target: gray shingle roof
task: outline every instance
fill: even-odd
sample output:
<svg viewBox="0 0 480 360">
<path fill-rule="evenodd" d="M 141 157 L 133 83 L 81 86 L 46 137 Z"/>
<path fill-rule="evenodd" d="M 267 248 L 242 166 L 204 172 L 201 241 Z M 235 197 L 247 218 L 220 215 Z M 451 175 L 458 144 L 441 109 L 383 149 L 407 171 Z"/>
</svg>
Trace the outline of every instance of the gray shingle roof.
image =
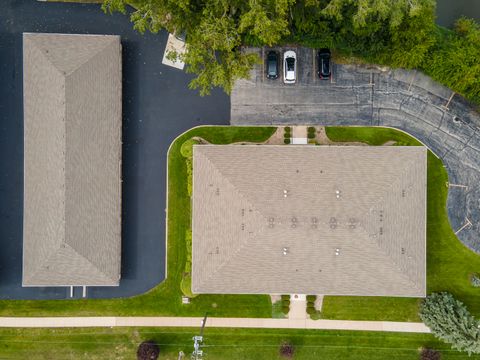
<svg viewBox="0 0 480 360">
<path fill-rule="evenodd" d="M 241 293 L 280 294 L 298 293 L 309 294 L 399 296 L 423 297 L 426 291 L 426 147 L 286 146 L 230 145 L 195 145 L 194 149 L 193 208 L 192 291 L 196 293 Z"/>
<path fill-rule="evenodd" d="M 111 286 L 118 285 L 120 277 L 121 225 L 121 104 L 122 97 L 121 48 L 120 36 L 47 34 L 24 33 L 23 38 L 24 103 L 24 167 L 23 286 L 99 285 Z"/>
</svg>

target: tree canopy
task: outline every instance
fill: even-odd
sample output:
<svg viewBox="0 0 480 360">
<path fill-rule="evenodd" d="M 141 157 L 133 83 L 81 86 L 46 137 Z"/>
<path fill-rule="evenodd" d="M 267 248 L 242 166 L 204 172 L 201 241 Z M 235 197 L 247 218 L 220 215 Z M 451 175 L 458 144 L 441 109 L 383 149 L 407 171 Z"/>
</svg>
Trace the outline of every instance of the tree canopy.
<svg viewBox="0 0 480 360">
<path fill-rule="evenodd" d="M 142 33 L 146 31 L 157 32 L 163 28 L 172 33 L 186 32 L 187 53 L 181 57 L 187 66 L 187 71 L 198 75 L 190 84 L 190 88 L 197 88 L 202 95 L 209 93 L 212 87 L 217 86 L 222 87 L 227 93 L 231 92 L 235 80 L 247 77 L 252 66 L 260 60 L 257 55 L 242 51 L 242 45 L 273 45 L 300 38 L 314 38 L 317 42 L 327 46 L 343 47 L 373 56 L 389 54 L 384 60 L 398 59 L 397 64 L 404 66 L 416 66 L 423 58 L 431 43 L 426 39 L 433 28 L 434 0 L 133 0 L 105 0 L 103 4 L 104 11 L 109 12 L 118 11 L 126 13 L 126 4 L 132 4 L 135 9 L 130 15 L 135 29 Z"/>
<path fill-rule="evenodd" d="M 461 351 L 465 351 L 469 353 L 480 353 L 480 322 L 469 313 L 464 304 L 457 300 L 450 293 L 433 293 L 425 299 L 421 307 L 420 316 L 423 321 L 431 330 L 435 336 L 444 341 L 451 344 L 453 348 Z"/>
</svg>

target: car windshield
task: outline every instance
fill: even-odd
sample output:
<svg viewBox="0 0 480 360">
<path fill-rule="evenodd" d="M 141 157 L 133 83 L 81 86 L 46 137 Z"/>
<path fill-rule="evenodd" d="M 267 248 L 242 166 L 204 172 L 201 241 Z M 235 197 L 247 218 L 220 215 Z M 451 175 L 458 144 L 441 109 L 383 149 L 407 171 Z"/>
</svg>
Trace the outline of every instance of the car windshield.
<svg viewBox="0 0 480 360">
<path fill-rule="evenodd" d="M 276 73 L 276 61 L 274 60 L 270 60 L 268 64 L 268 71 L 270 75 L 275 75 Z"/>
<path fill-rule="evenodd" d="M 294 67 L 295 59 L 293 58 L 288 58 L 286 59 L 287 67 L 287 71 L 294 71 Z"/>
<path fill-rule="evenodd" d="M 322 69 L 323 73 L 328 74 L 329 72 L 329 64 L 328 60 L 324 59 L 322 59 Z"/>
</svg>

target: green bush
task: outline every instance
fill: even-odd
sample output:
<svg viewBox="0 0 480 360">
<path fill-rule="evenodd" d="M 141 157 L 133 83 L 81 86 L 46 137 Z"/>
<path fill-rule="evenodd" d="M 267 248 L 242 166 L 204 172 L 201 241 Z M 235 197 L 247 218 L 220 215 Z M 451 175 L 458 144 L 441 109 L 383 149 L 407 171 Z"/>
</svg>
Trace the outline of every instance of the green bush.
<svg viewBox="0 0 480 360">
<path fill-rule="evenodd" d="M 291 136 L 291 134 L 289 133 L 284 133 L 284 138 L 290 138 Z"/>
<path fill-rule="evenodd" d="M 282 305 L 285 306 L 290 306 L 290 300 L 282 300 Z"/>
<path fill-rule="evenodd" d="M 316 136 L 316 134 L 314 133 L 308 133 L 307 135 L 308 139 L 314 139 Z"/>
<path fill-rule="evenodd" d="M 423 70 L 434 79 L 447 86 L 478 104 L 480 103 L 480 67 L 478 62 L 480 58 L 480 26 L 474 19 L 460 18 L 455 24 L 454 31 L 439 31 L 437 37 L 437 45 L 422 65 Z"/>
<path fill-rule="evenodd" d="M 193 139 L 188 139 L 181 145 L 180 152 L 182 156 L 186 158 L 191 159 L 193 155 L 193 145 L 198 144 L 198 141 Z"/>
<path fill-rule="evenodd" d="M 282 306 L 282 310 L 283 314 L 287 315 L 288 314 L 290 309 L 289 306 Z"/>
<path fill-rule="evenodd" d="M 287 126 L 285 127 L 284 128 L 284 132 L 286 132 L 290 133 L 291 129 L 291 127 Z"/>
<path fill-rule="evenodd" d="M 285 138 L 284 140 L 284 144 L 290 144 L 291 141 L 290 138 Z"/>
<path fill-rule="evenodd" d="M 313 307 L 307 307 L 306 310 L 307 314 L 312 315 L 316 313 L 317 312 L 315 308 Z"/>
<path fill-rule="evenodd" d="M 290 295 L 281 295 L 281 299 L 284 300 L 290 300 Z"/>
<path fill-rule="evenodd" d="M 315 302 L 317 297 L 316 295 L 307 295 L 306 298 L 307 302 Z"/>
<path fill-rule="evenodd" d="M 187 169 L 187 191 L 189 196 L 191 197 L 193 192 L 193 167 L 192 160 L 191 158 L 187 158 L 186 157 L 185 162 Z"/>
<path fill-rule="evenodd" d="M 470 282 L 471 280 L 471 284 L 473 287 L 480 288 L 480 275 L 478 274 L 473 274 L 471 277 Z"/>
</svg>

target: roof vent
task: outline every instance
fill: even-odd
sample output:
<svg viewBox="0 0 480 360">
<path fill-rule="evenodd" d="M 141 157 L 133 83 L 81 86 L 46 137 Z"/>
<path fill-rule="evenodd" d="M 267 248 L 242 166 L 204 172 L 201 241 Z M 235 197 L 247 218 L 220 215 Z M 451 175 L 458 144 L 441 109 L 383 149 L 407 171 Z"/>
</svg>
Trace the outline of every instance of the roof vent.
<svg viewBox="0 0 480 360">
<path fill-rule="evenodd" d="M 283 247 L 282 251 L 283 249 L 283 255 L 286 256 L 289 252 L 289 248 L 287 247 Z"/>
<path fill-rule="evenodd" d="M 340 250 L 341 249 L 337 248 L 335 250 L 335 254 L 337 257 L 340 253 Z"/>
<path fill-rule="evenodd" d="M 284 188 L 283 193 L 284 198 L 286 198 L 288 195 L 288 191 L 289 190 L 285 189 Z"/>
<path fill-rule="evenodd" d="M 341 191 L 337 189 L 335 192 L 337 200 L 338 199 L 340 199 L 341 195 Z"/>
</svg>

